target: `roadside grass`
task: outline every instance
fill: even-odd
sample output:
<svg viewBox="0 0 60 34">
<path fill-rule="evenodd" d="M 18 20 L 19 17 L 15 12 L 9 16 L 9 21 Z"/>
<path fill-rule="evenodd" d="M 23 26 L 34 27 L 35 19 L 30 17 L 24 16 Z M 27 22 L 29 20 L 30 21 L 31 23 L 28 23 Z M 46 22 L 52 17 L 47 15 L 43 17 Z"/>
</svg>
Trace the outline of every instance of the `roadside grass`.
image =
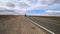
<svg viewBox="0 0 60 34">
<path fill-rule="evenodd" d="M 59 21 L 60 21 L 60 17 L 57 17 L 47 16 L 48 17 L 44 16 L 45 17 L 41 16 L 41 18 L 44 18 L 52 20 Z"/>
<path fill-rule="evenodd" d="M 56 21 L 59 21 L 60 23 L 60 17 L 48 16 L 28 16 L 31 17 L 42 18 L 48 19 Z"/>
</svg>

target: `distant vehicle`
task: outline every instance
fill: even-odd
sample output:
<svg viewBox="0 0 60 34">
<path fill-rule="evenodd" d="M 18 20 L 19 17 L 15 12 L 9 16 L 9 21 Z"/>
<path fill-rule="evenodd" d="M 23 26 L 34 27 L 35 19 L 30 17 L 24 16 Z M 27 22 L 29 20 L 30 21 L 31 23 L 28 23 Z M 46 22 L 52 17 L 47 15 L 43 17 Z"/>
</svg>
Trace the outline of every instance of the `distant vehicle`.
<svg viewBox="0 0 60 34">
<path fill-rule="evenodd" d="M 25 15 L 26 17 L 26 14 Z"/>
</svg>

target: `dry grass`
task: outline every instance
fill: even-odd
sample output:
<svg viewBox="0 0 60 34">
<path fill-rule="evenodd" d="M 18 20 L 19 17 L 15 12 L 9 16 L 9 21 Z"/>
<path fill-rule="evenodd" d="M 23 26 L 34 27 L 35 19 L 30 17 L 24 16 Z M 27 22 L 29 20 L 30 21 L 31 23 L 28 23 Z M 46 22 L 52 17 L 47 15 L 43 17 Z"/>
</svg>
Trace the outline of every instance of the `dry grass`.
<svg viewBox="0 0 60 34">
<path fill-rule="evenodd" d="M 56 21 L 60 21 L 60 17 L 56 17 L 50 16 L 33 16 L 31 17 L 41 18 L 48 19 Z"/>
</svg>

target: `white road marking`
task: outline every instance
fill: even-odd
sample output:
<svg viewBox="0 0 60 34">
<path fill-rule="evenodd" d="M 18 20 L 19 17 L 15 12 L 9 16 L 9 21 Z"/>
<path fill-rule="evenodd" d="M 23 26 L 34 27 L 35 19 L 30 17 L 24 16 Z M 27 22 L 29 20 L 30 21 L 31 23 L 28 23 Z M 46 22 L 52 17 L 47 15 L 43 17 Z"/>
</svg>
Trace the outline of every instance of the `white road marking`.
<svg viewBox="0 0 60 34">
<path fill-rule="evenodd" d="M 32 21 L 32 23 L 34 23 L 36 25 L 49 32 L 52 34 L 56 34 L 55 33 L 42 26 L 36 23 L 35 22 L 28 18 L 31 22 Z"/>
</svg>

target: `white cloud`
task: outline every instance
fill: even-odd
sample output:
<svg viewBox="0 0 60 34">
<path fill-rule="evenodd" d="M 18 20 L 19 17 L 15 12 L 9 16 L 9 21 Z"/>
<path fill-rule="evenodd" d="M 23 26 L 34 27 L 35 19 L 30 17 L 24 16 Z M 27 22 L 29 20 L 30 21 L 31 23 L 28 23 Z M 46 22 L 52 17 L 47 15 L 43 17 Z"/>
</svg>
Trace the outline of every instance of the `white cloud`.
<svg viewBox="0 0 60 34">
<path fill-rule="evenodd" d="M 60 13 L 60 11 L 48 10 L 45 12 L 52 13 Z"/>
<path fill-rule="evenodd" d="M 59 11 L 47 10 L 46 13 L 47 14 L 51 16 L 60 16 L 60 11 Z"/>
<path fill-rule="evenodd" d="M 9 3 L 9 0 L 0 0 L 0 5 L 5 5 Z"/>
</svg>

